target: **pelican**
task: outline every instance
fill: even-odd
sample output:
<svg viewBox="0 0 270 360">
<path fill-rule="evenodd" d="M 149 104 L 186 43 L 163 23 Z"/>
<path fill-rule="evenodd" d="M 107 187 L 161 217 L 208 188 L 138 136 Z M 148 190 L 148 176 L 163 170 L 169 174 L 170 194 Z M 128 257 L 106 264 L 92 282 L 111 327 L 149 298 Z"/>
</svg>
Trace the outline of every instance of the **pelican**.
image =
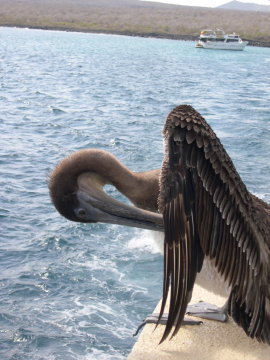
<svg viewBox="0 0 270 360">
<path fill-rule="evenodd" d="M 164 128 L 165 153 L 162 168 L 139 173 L 132 172 L 109 153 L 101 150 L 92 149 L 75 152 L 60 162 L 52 173 L 49 182 L 50 195 L 53 203 L 60 214 L 73 221 L 86 222 L 103 222 L 144 228 L 164 232 L 164 272 L 162 304 L 157 323 L 162 320 L 167 299 L 170 293 L 169 309 L 165 329 L 161 342 L 165 340 L 171 332 L 173 337 L 183 323 L 195 281 L 204 275 L 204 285 L 214 292 L 219 292 L 221 287 L 227 294 L 226 311 L 245 332 L 250 337 L 270 345 L 270 241 L 269 237 L 270 219 L 270 206 L 249 192 L 236 170 L 230 158 L 215 134 L 202 116 L 189 105 L 177 106 L 168 116 Z M 104 184 L 112 184 L 136 206 L 131 206 L 112 199 L 103 190 Z"/>
</svg>

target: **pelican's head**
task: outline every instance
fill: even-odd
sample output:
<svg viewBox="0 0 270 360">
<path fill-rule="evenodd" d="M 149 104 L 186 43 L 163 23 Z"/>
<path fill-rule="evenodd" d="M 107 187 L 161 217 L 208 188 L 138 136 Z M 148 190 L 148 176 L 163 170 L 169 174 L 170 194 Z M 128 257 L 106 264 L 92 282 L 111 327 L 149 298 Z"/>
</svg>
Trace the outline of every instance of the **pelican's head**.
<svg viewBox="0 0 270 360">
<path fill-rule="evenodd" d="M 98 166 L 91 166 L 97 171 L 89 171 L 89 164 L 85 163 L 86 154 L 89 161 L 89 155 L 96 155 L 92 158 L 95 158 L 97 154 L 96 150 L 83 150 L 75 153 L 60 162 L 50 176 L 49 185 L 50 195 L 53 203 L 59 213 L 68 219 L 73 221 L 90 223 L 97 222 L 110 223 L 149 229 L 159 231 L 163 231 L 163 220 L 161 215 L 156 213 L 144 210 L 137 207 L 128 205 L 118 201 L 107 195 L 103 190 L 104 185 L 110 183 L 108 174 L 108 180 L 103 174 L 97 173 Z M 103 156 L 108 153 L 102 152 Z"/>
</svg>

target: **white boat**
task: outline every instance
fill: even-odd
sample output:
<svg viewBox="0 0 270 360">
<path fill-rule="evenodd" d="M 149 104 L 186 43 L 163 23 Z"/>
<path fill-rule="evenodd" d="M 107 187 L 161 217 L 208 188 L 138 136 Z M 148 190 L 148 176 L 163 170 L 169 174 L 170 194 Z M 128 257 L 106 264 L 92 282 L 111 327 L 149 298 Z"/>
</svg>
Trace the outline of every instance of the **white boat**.
<svg viewBox="0 0 270 360">
<path fill-rule="evenodd" d="M 202 30 L 200 34 L 199 40 L 197 42 L 195 46 L 198 48 L 210 49 L 225 50 L 244 50 L 245 47 L 248 43 L 248 41 L 243 41 L 238 35 L 234 33 L 230 34 L 226 34 L 223 30 L 218 29 L 216 30 Z"/>
</svg>

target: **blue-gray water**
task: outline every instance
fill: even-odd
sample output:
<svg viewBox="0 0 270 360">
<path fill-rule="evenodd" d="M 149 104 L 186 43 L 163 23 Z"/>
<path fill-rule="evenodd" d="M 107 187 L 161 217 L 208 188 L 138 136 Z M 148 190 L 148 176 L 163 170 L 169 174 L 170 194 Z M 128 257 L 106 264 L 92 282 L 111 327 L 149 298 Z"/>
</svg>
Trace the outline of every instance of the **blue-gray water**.
<svg viewBox="0 0 270 360">
<path fill-rule="evenodd" d="M 19 29 L 0 28 L 0 165 L 0 192 L 1 196 L 0 211 L 1 236 L 0 247 L 0 358 L 18 360 L 125 359 L 135 341 L 132 334 L 142 319 L 153 310 L 161 295 L 162 275 L 162 260 L 150 232 L 104 224 L 88 225 L 69 222 L 58 215 L 50 202 L 46 183 L 49 173 L 60 159 L 75 150 L 92 147 L 108 150 L 133 170 L 145 170 L 159 167 L 162 160 L 162 129 L 165 117 L 174 106 L 185 103 L 192 105 L 208 120 L 226 147 L 248 188 L 266 201 L 270 201 L 269 183 L 270 133 L 270 48 L 247 47 L 243 52 L 196 50 L 192 42 Z M 120 197 L 113 189 L 109 188 L 110 194 Z"/>
</svg>

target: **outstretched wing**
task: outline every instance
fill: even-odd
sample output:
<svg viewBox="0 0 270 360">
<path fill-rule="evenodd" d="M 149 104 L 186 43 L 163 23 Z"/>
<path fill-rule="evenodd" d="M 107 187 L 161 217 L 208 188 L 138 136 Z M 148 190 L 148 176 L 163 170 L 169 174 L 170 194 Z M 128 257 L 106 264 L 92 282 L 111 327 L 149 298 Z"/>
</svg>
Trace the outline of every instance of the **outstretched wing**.
<svg viewBox="0 0 270 360">
<path fill-rule="evenodd" d="M 269 224 L 269 209 L 265 203 L 259 203 L 247 190 L 228 155 L 213 131 L 200 114 L 191 107 L 184 105 L 176 108 L 169 114 L 164 128 L 165 148 L 165 156 L 161 173 L 159 206 L 164 218 L 165 239 L 164 244 L 164 272 L 163 299 L 160 314 L 162 316 L 170 288 L 170 300 L 168 321 L 161 341 L 165 340 L 175 323 L 175 328 L 172 334 L 173 337 L 180 327 L 191 295 L 197 273 L 201 268 L 204 255 L 212 259 L 218 271 L 228 283 L 232 290 L 229 302 L 229 312 L 250 337 L 270 343 L 270 291 L 268 286 L 270 279 L 270 243 L 267 231 Z"/>
</svg>

